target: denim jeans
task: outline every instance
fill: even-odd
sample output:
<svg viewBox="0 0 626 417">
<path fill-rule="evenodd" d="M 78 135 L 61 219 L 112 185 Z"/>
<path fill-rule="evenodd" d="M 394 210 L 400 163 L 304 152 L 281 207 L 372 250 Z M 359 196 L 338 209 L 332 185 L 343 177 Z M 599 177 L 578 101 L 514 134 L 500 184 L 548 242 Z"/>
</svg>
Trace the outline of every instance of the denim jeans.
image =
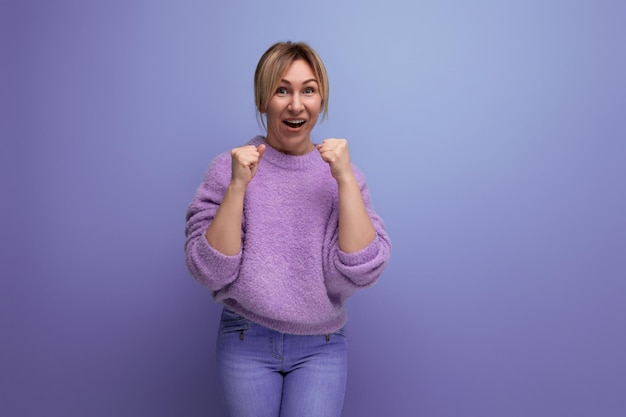
<svg viewBox="0 0 626 417">
<path fill-rule="evenodd" d="M 333 334 L 306 336 L 281 333 L 267 328 L 249 320 L 225 308 L 222 313 L 217 342 L 217 370 L 226 405 L 231 417 L 337 417 L 341 415 L 347 377 L 347 342 L 343 329 Z"/>
</svg>

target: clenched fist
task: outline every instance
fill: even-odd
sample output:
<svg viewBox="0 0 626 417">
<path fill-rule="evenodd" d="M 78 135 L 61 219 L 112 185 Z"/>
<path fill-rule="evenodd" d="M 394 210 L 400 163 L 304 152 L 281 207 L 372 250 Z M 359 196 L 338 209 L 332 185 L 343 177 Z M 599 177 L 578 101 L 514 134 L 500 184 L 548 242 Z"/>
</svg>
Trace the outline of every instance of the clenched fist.
<svg viewBox="0 0 626 417">
<path fill-rule="evenodd" d="M 246 187 L 250 182 L 256 173 L 260 161 L 266 149 L 266 144 L 261 144 L 257 147 L 252 145 L 231 149 L 232 171 L 231 183 L 237 185 Z"/>
<path fill-rule="evenodd" d="M 348 147 L 348 143 L 346 139 L 329 138 L 324 140 L 322 143 L 317 145 L 317 148 L 323 160 L 329 164 L 330 166 L 332 176 L 338 181 L 345 179 L 353 174 L 350 163 Z"/>
</svg>

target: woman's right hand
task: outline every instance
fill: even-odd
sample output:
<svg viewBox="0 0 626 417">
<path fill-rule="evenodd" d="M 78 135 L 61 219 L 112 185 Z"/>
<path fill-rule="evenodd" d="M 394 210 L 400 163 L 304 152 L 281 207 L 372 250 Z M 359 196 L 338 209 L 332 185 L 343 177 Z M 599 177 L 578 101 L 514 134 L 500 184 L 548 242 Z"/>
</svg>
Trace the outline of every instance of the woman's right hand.
<svg viewBox="0 0 626 417">
<path fill-rule="evenodd" d="M 223 254 L 229 256 L 234 256 L 241 252 L 242 237 L 241 232 L 244 200 L 246 188 L 256 173 L 260 161 L 266 149 L 266 145 L 262 144 L 258 146 L 250 145 L 237 148 L 231 150 L 232 166 L 232 175 L 230 184 L 226 190 L 216 213 L 205 234 L 207 240 L 212 247 Z"/>
<path fill-rule="evenodd" d="M 259 146 L 249 145 L 237 148 L 231 149 L 232 169 L 231 184 L 237 186 L 246 188 L 256 173 L 260 161 L 266 149 L 266 144 L 260 144 Z"/>
</svg>

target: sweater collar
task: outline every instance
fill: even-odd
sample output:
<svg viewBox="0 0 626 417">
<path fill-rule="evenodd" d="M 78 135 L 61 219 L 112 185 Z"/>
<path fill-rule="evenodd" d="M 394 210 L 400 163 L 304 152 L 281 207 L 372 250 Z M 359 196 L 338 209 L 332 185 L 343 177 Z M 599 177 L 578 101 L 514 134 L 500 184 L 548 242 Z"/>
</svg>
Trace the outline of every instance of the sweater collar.
<svg viewBox="0 0 626 417">
<path fill-rule="evenodd" d="M 250 141 L 250 144 L 257 146 L 263 143 L 267 146 L 263 158 L 263 162 L 268 162 L 279 167 L 290 170 L 304 170 L 317 165 L 322 161 L 319 152 L 316 148 L 304 155 L 291 155 L 279 151 L 268 144 L 263 136 L 257 136 Z"/>
</svg>

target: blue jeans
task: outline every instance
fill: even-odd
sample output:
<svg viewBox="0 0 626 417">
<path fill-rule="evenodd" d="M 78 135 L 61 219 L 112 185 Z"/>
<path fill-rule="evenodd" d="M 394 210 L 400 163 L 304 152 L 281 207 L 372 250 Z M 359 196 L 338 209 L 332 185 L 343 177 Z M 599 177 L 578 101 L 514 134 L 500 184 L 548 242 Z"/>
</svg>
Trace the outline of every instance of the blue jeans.
<svg viewBox="0 0 626 417">
<path fill-rule="evenodd" d="M 225 308 L 222 313 L 217 340 L 217 370 L 226 405 L 231 417 L 337 417 L 341 415 L 347 377 L 347 340 L 342 330 L 329 335 L 302 336 L 282 333 L 268 329 Z"/>
</svg>

